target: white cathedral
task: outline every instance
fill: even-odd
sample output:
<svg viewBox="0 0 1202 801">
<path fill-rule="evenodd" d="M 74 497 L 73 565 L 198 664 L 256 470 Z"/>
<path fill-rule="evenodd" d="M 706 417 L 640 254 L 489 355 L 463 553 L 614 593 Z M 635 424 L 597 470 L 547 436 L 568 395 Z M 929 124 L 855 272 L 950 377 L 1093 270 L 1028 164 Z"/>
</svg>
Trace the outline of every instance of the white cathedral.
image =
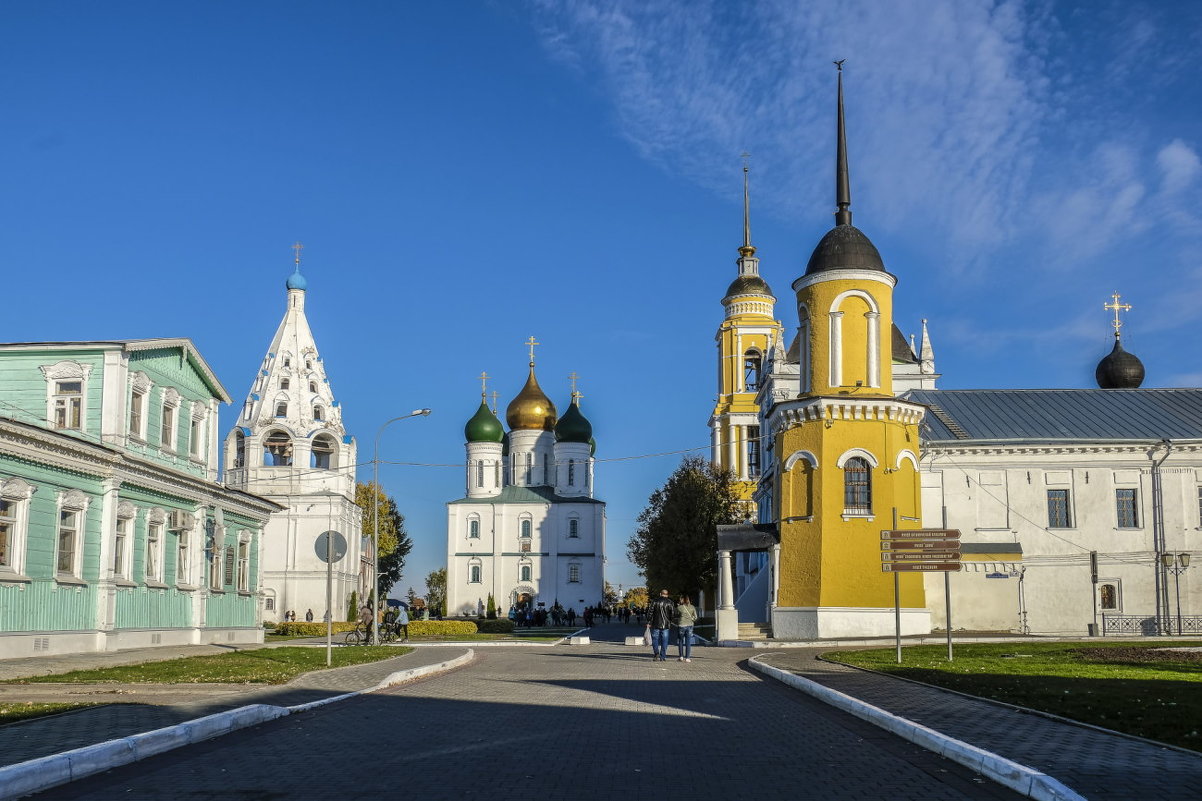
<svg viewBox="0 0 1202 801">
<path fill-rule="evenodd" d="M 291 610 L 302 621 L 311 610 L 315 621 L 323 620 L 327 610 L 327 569 L 315 546 L 322 532 L 337 531 L 347 540 L 346 554 L 333 565 L 333 620 L 346 620 L 349 594 L 369 588 L 372 581 L 361 565 L 362 557 L 370 557 L 370 547 L 362 545 L 361 512 L 355 501 L 356 443 L 343 426 L 340 406 L 333 393 L 304 310 L 308 284 L 299 271 L 299 244 L 295 272 L 286 280 L 287 307 L 245 401 L 237 423 L 225 440 L 225 482 L 229 487 L 267 498 L 283 508 L 272 515 L 265 527 L 260 565 L 264 621 L 279 621 Z"/>
<path fill-rule="evenodd" d="M 484 610 L 491 593 L 501 616 L 511 607 L 553 607 L 555 603 L 579 613 L 586 606 L 600 604 L 603 592 L 605 504 L 593 497 L 594 443 L 591 425 L 579 409 L 579 394 L 573 389 L 570 405 L 562 417 L 536 381 L 532 348 L 527 383 L 506 409 L 507 435 L 483 393 L 480 406 L 465 427 L 466 453 L 466 497 L 448 503 L 447 615 L 474 615 Z"/>
</svg>

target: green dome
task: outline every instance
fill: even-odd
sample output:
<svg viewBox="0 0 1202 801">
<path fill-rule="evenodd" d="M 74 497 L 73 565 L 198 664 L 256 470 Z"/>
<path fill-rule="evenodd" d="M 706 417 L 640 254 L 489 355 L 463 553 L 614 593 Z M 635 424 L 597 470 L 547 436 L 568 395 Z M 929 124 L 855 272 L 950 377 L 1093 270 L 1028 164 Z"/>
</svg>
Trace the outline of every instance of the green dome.
<svg viewBox="0 0 1202 801">
<path fill-rule="evenodd" d="M 555 427 L 555 434 L 557 442 L 584 443 L 589 443 L 592 438 L 592 427 L 588 420 L 584 417 L 577 403 L 574 398 L 568 409 L 558 421 Z"/>
<path fill-rule="evenodd" d="M 483 400 L 478 410 L 465 426 L 464 432 L 466 441 L 471 442 L 501 442 L 504 434 L 500 421 Z"/>
</svg>

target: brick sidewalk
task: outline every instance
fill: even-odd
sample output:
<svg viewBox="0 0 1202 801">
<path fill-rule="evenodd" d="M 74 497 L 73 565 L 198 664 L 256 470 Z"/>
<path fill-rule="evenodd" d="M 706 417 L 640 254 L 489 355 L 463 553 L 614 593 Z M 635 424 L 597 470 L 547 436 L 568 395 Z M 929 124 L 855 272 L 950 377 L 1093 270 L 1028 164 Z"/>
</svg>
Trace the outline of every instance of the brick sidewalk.
<svg viewBox="0 0 1202 801">
<path fill-rule="evenodd" d="M 439 648 L 430 647 L 378 662 L 306 673 L 283 685 L 149 685 L 127 684 L 84 685 L 24 685 L 3 687 L 2 697 L 5 702 L 40 699 L 48 693 L 59 692 L 58 701 L 98 701 L 107 705 L 0 726 L 0 767 L 174 724 L 250 704 L 296 705 L 375 686 L 393 672 L 446 661 L 465 652 L 463 647 Z M 87 667 L 132 663 L 128 661 L 94 662 Z M 133 651 L 111 655 L 103 654 L 79 655 L 93 657 L 133 655 Z M 190 649 L 210 646 L 189 646 L 183 656 L 200 655 Z M 67 695 L 71 692 L 92 691 L 86 695 Z M 154 651 L 156 655 L 165 649 L 137 649 Z M 70 660 L 75 657 L 47 657 Z"/>
<path fill-rule="evenodd" d="M 1027 713 L 918 684 L 816 660 L 817 655 L 827 649 L 800 649 L 762 654 L 762 661 L 816 682 L 894 714 L 1041 771 L 1057 779 L 1093 801 L 1143 799 L 1197 798 L 1202 786 L 1202 754 L 1191 754 Z"/>
</svg>

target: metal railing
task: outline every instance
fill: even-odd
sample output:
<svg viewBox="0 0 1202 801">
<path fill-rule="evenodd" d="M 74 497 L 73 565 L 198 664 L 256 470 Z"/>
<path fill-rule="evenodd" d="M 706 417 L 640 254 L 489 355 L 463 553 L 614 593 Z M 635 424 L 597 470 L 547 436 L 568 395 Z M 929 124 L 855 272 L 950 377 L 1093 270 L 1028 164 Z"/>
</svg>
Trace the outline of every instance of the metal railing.
<svg viewBox="0 0 1202 801">
<path fill-rule="evenodd" d="M 1142 636 L 1173 635 L 1177 634 L 1179 625 L 1181 634 L 1202 634 L 1202 616 L 1171 616 L 1163 621 L 1165 629 L 1162 633 L 1157 631 L 1156 618 L 1152 616 L 1134 615 L 1118 615 L 1102 614 L 1102 636 L 1118 636 L 1123 635 Z"/>
</svg>

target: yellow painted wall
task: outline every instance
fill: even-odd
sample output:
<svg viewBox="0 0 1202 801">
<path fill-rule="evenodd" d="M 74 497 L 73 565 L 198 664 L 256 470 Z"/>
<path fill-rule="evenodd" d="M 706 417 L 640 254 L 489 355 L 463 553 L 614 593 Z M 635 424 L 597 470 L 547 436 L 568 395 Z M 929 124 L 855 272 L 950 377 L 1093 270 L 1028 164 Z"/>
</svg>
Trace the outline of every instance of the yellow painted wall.
<svg viewBox="0 0 1202 801">
<path fill-rule="evenodd" d="M 810 375 L 808 395 L 838 395 L 841 390 L 854 391 L 859 395 L 892 395 L 891 356 L 892 286 L 874 280 L 854 279 L 834 279 L 817 282 L 798 291 L 798 307 L 809 314 L 808 336 Z M 879 313 L 877 342 L 879 387 L 871 387 L 867 375 L 868 321 L 865 315 L 872 308 L 867 300 L 857 294 L 840 298 L 845 292 L 859 292 L 870 296 Z M 842 312 L 842 375 L 839 383 L 832 383 L 830 311 Z M 857 380 L 864 381 L 864 386 L 857 390 L 854 385 Z"/>
</svg>

